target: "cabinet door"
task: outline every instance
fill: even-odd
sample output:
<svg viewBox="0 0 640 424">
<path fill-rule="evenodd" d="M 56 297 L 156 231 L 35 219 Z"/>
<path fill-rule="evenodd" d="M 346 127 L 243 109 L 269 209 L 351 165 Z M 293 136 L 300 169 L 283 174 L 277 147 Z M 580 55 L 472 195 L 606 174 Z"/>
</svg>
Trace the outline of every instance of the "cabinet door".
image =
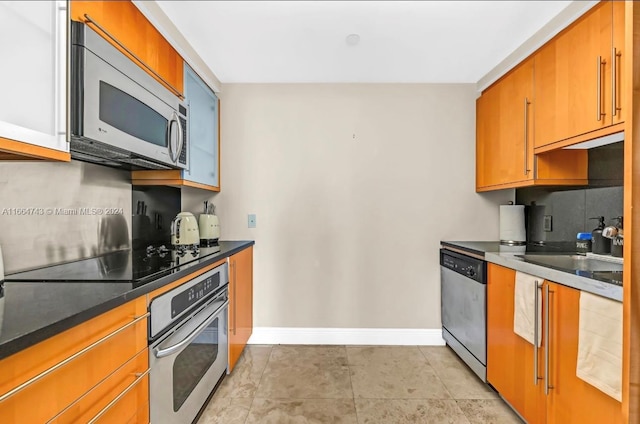
<svg viewBox="0 0 640 424">
<path fill-rule="evenodd" d="M 476 185 L 477 189 L 493 186 L 500 183 L 500 141 L 499 137 L 500 127 L 500 98 L 499 87 L 494 86 L 486 90 L 476 102 Z"/>
<path fill-rule="evenodd" d="M 580 291 L 572 288 L 553 283 L 547 283 L 549 287 L 549 297 L 548 301 L 550 328 L 550 374 L 549 383 L 552 387 L 549 391 L 547 403 L 548 407 L 549 424 L 615 424 L 623 422 L 621 403 L 605 394 L 576 376 L 578 348 Z"/>
<path fill-rule="evenodd" d="M 623 70 L 624 62 L 625 32 L 624 28 L 625 24 L 625 1 L 612 1 L 613 25 L 613 46 L 611 67 L 612 77 L 612 85 L 611 89 L 612 93 L 612 112 L 613 124 L 621 123 L 625 120 L 623 103 L 626 92 L 626 87 Z"/>
<path fill-rule="evenodd" d="M 520 415 L 531 423 L 544 424 L 546 420 L 544 389 L 541 379 L 534 385 L 534 346 L 513 332 L 514 317 L 515 271 L 489 263 L 488 272 L 487 295 L 487 379 Z M 538 362 L 541 366 L 543 348 L 539 348 L 538 353 Z M 542 376 L 542 367 L 538 366 L 538 377 Z"/>
<path fill-rule="evenodd" d="M 0 150 L 20 154 L 21 150 L 17 142 L 28 143 L 22 151 L 24 155 L 62 160 L 69 160 L 68 155 L 57 155 L 53 152 L 47 153 L 43 148 L 63 152 L 69 151 L 66 139 L 66 23 L 67 17 L 66 2 L 5 2 L 0 2 L 0 48 L 3 64 L 0 68 L 0 91 L 4 100 L 0 103 Z"/>
<path fill-rule="evenodd" d="M 183 96 L 183 59 L 171 45 L 137 8 L 130 0 L 114 1 L 83 1 L 71 0 L 71 19 L 83 22 L 87 21 L 86 14 L 145 64 L 154 71 L 152 72 L 133 58 L 134 62 L 158 81 L 177 95 Z M 114 42 L 111 38 L 98 30 L 95 25 L 91 24 L 92 28 L 103 35 L 105 39 L 126 54 L 129 54 Z"/>
<path fill-rule="evenodd" d="M 585 133 L 603 128 L 611 124 L 611 99 L 610 80 L 612 40 L 612 10 L 610 2 L 602 2 L 589 11 L 567 30 L 541 48 L 535 55 L 535 147 L 539 147 Z"/>
<path fill-rule="evenodd" d="M 253 248 L 250 247 L 230 257 L 230 270 L 229 321 L 229 372 L 233 369 L 252 333 L 253 325 Z"/>
<path fill-rule="evenodd" d="M 533 60 L 527 60 L 501 80 L 484 92 L 477 102 L 477 146 L 476 150 L 477 164 L 477 188 L 488 187 L 503 184 L 512 184 L 533 179 L 533 128 L 532 124 L 533 72 Z"/>
<path fill-rule="evenodd" d="M 189 170 L 184 171 L 184 179 L 209 186 L 219 187 L 219 105 L 219 101 L 213 92 L 189 66 L 185 64 L 185 93 L 189 106 L 189 126 L 188 130 L 189 148 Z"/>
<path fill-rule="evenodd" d="M 500 112 L 501 116 L 500 135 L 500 149 L 497 153 L 500 161 L 500 173 L 501 183 L 511 183 L 529 180 L 533 179 L 533 128 L 532 124 L 533 76 L 533 60 L 529 59 L 522 63 L 502 80 L 498 83 L 500 87 Z"/>
</svg>

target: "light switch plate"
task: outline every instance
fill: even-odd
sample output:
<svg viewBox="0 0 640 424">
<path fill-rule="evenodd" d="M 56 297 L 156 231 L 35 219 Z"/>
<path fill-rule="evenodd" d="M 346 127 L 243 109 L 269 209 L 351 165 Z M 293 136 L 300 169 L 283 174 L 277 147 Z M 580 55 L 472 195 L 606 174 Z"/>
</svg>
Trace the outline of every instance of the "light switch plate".
<svg viewBox="0 0 640 424">
<path fill-rule="evenodd" d="M 254 214 L 249 214 L 248 217 L 248 228 L 256 228 L 256 215 Z"/>
<path fill-rule="evenodd" d="M 547 232 L 551 232 L 552 230 L 552 215 L 544 215 L 543 228 L 544 231 Z"/>
</svg>

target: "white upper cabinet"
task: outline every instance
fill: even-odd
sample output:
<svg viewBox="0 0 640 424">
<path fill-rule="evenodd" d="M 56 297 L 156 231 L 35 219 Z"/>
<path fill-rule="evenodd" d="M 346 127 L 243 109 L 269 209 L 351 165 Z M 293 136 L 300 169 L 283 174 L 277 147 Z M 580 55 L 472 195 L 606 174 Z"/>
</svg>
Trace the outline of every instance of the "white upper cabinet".
<svg viewBox="0 0 640 424">
<path fill-rule="evenodd" d="M 63 152 L 69 151 L 66 135 L 66 99 L 67 29 L 67 1 L 0 1 L 0 51 L 2 59 L 0 70 L 0 90 L 2 97 L 0 104 L 0 138 L 3 138 Z M 11 153 L 20 153 L 19 149 Z"/>
<path fill-rule="evenodd" d="M 215 94 L 189 66 L 185 64 L 184 78 L 185 84 L 185 96 L 189 106 L 189 120 L 188 136 L 189 142 L 189 170 L 184 171 L 183 179 L 218 189 L 220 185 L 219 174 L 219 143 L 218 130 L 219 126 L 218 117 L 219 101 Z"/>
</svg>

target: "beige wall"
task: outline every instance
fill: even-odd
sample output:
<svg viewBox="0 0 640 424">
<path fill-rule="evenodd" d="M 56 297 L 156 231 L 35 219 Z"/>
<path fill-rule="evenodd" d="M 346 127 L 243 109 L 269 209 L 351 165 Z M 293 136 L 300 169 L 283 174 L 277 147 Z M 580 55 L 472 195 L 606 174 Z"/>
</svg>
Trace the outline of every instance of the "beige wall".
<svg viewBox="0 0 640 424">
<path fill-rule="evenodd" d="M 116 247 L 130 245 L 131 229 L 131 185 L 129 172 L 76 161 L 68 163 L 35 162 L 0 162 L 0 241 L 7 273 L 92 256 Z M 110 215 L 102 214 L 96 209 L 94 215 L 66 215 L 62 212 L 80 211 L 78 208 L 106 208 L 122 209 L 122 214 Z M 22 210 L 24 208 L 36 208 L 36 213 L 18 215 L 14 209 Z M 99 234 L 99 228 L 102 224 L 103 238 Z M 53 210 L 50 216 L 47 209 Z"/>
<path fill-rule="evenodd" d="M 440 327 L 439 246 L 440 239 L 493 240 L 498 237 L 498 205 L 513 198 L 513 190 L 483 195 L 475 194 L 475 85 L 321 84 L 232 84 L 222 87 L 222 191 L 217 197 L 223 239 L 256 239 L 254 266 L 254 318 L 257 327 L 421 328 Z M 257 214 L 257 229 L 247 229 L 247 213 Z"/>
</svg>

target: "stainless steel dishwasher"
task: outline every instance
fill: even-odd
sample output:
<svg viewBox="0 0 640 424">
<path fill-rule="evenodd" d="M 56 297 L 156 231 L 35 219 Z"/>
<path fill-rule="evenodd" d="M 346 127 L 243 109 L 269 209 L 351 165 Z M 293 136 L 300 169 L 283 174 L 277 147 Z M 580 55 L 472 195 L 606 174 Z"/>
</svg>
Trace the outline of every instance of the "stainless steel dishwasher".
<svg viewBox="0 0 640 424">
<path fill-rule="evenodd" d="M 441 299 L 443 334 L 445 341 L 470 368 L 479 376 L 482 381 L 486 383 L 486 358 L 487 354 L 486 321 L 486 261 L 444 249 L 440 249 L 441 278 Z"/>
</svg>

